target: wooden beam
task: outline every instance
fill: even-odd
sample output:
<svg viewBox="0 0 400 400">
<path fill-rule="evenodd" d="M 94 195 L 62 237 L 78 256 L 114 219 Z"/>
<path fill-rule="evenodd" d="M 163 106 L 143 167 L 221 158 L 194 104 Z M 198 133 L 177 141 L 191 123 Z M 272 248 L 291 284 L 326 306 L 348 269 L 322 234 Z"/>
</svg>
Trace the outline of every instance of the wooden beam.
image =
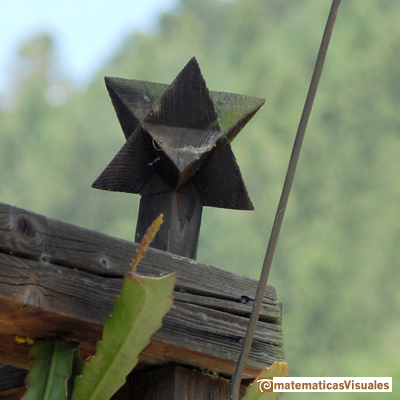
<svg viewBox="0 0 400 400">
<path fill-rule="evenodd" d="M 83 347 L 89 353 L 100 338 L 105 320 L 112 310 L 113 302 L 119 291 L 130 261 L 137 248 L 137 244 L 108 236 L 0 203 L 0 337 L 9 339 L 4 342 L 0 339 L 0 360 L 13 365 L 28 367 L 28 360 L 22 357 L 21 347 L 12 340 L 14 335 L 32 337 L 60 337 L 83 342 Z M 257 281 L 185 258 L 154 249 L 150 249 L 137 271 L 143 275 L 158 276 L 174 271 L 179 275 L 174 293 L 174 306 L 164 319 L 162 328 L 153 335 L 150 345 L 143 351 L 140 358 L 141 366 L 175 363 L 209 369 L 229 376 L 233 372 L 245 333 L 256 289 Z M 284 359 L 280 309 L 274 288 L 270 285 L 265 294 L 262 313 L 245 374 L 245 378 L 254 377 L 260 368 L 275 361 Z"/>
</svg>

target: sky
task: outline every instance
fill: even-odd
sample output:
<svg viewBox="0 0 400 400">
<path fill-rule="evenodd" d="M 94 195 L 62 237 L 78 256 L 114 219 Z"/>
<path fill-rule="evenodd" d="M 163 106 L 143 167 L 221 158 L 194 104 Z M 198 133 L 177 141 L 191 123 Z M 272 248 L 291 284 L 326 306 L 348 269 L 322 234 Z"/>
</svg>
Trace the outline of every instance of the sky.
<svg viewBox="0 0 400 400">
<path fill-rule="evenodd" d="M 178 5 L 178 0 L 114 0 L 110 1 L 86 0 L 38 0 L 34 1 L 20 0 L 0 0 L 2 18 L 0 32 L 0 92 L 6 91 L 10 84 L 10 71 L 13 57 L 21 43 L 36 34 L 43 32 L 50 32 L 55 38 L 64 72 L 77 83 L 85 83 L 96 70 L 113 55 L 122 44 L 125 36 L 132 31 L 148 31 L 155 28 L 158 16 L 163 12 L 172 10 Z"/>
</svg>

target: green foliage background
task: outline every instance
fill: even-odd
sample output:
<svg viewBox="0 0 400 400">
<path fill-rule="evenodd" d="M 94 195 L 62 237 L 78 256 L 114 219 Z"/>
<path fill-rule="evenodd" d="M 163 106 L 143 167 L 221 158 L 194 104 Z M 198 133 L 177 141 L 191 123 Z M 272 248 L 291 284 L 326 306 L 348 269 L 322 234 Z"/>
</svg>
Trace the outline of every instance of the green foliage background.
<svg viewBox="0 0 400 400">
<path fill-rule="evenodd" d="M 266 103 L 232 145 L 256 210 L 252 212 L 204 209 L 198 260 L 258 279 L 290 153 L 331 0 L 254 0 L 250 1 L 182 0 L 175 12 L 161 16 L 157 30 L 149 33 L 132 32 L 110 58 L 106 65 L 102 65 L 87 87 L 75 87 L 63 73 L 57 59 L 57 45 L 50 34 L 41 34 L 22 43 L 15 57 L 13 71 L 15 82 L 8 105 L 0 110 L 0 201 L 130 240 L 134 235 L 139 196 L 98 191 L 89 187 L 123 144 L 124 138 L 103 82 L 104 75 L 170 83 L 191 57 L 196 55 L 209 89 L 266 97 Z M 277 287 L 279 297 L 284 306 L 284 332 L 286 354 L 292 376 L 393 376 L 394 383 L 400 379 L 399 267 L 400 223 L 400 23 L 400 2 L 393 0 L 344 0 L 340 10 L 303 148 L 269 283 Z M 337 394 L 336 399 L 351 399 L 351 394 Z"/>
</svg>

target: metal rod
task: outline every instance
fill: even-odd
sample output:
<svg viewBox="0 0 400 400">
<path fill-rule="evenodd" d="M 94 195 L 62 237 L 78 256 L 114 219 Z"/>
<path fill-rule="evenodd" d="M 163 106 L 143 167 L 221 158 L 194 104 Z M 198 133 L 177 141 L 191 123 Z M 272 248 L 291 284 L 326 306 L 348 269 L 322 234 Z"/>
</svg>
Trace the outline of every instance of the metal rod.
<svg viewBox="0 0 400 400">
<path fill-rule="evenodd" d="M 301 148 L 307 125 L 312 108 L 321 74 L 332 32 L 341 0 L 333 0 L 318 54 L 315 65 L 313 74 L 301 117 L 295 139 L 289 163 L 287 172 L 270 237 L 262 269 L 251 315 L 242 350 L 232 379 L 231 396 L 231 400 L 239 400 L 239 395 L 241 380 L 250 350 L 256 328 L 272 262 L 280 231 L 294 177 Z"/>
</svg>

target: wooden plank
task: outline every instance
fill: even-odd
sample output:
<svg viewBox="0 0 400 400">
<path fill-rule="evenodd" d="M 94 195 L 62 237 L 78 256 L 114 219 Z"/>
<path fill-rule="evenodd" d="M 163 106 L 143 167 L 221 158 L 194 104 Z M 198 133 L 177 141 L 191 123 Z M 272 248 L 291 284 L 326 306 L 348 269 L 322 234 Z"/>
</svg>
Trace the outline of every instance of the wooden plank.
<svg viewBox="0 0 400 400">
<path fill-rule="evenodd" d="M 95 342 L 100 339 L 104 321 L 111 312 L 114 298 L 118 295 L 124 274 L 128 269 L 130 260 L 137 248 L 136 244 L 68 224 L 0 203 L 0 335 L 7 337 L 14 335 L 28 336 L 33 338 L 55 336 L 84 342 L 84 348 L 92 349 Z M 143 275 L 158 276 L 174 271 L 178 274 L 174 306 L 164 319 L 162 328 L 153 336 L 150 344 L 141 355 L 142 366 L 157 365 L 171 362 L 214 370 L 228 375 L 232 373 L 239 354 L 256 288 L 256 281 L 196 261 L 157 250 L 150 249 L 137 271 Z M 281 315 L 275 289 L 269 285 L 265 295 L 261 320 L 248 364 L 245 377 L 253 377 L 264 364 L 284 359 L 281 325 Z M 15 350 L 15 363 L 13 363 L 13 352 L 16 344 L 0 343 L 0 361 L 27 366 L 20 358 L 22 352 Z"/>
</svg>

